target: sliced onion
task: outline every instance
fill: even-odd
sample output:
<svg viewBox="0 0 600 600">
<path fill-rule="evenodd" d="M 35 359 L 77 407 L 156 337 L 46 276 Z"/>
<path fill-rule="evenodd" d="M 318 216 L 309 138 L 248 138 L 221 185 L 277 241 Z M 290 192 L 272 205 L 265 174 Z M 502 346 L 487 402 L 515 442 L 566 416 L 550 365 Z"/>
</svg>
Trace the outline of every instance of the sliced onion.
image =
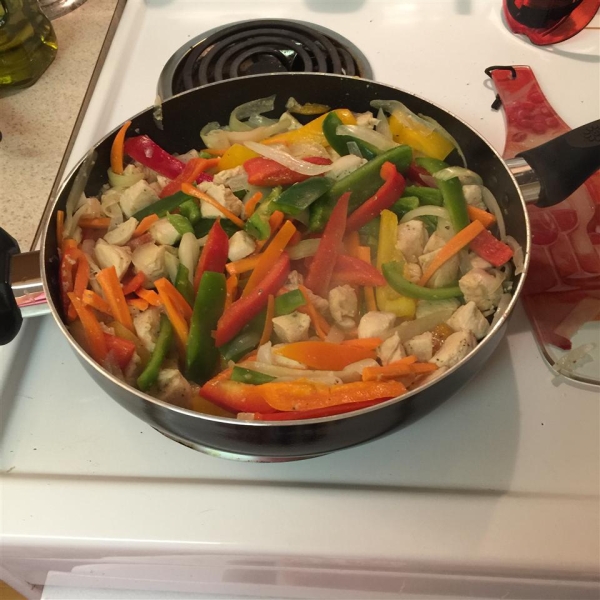
<svg viewBox="0 0 600 600">
<path fill-rule="evenodd" d="M 377 118 L 379 122 L 376 126 L 375 130 L 386 138 L 386 139 L 393 140 L 393 135 L 391 130 L 389 124 L 388 120 L 382 108 L 379 108 Z"/>
<path fill-rule="evenodd" d="M 426 115 L 420 114 L 419 116 L 424 120 L 434 126 L 434 130 L 442 137 L 452 144 L 457 151 L 463 163 L 463 166 L 466 167 L 467 163 L 466 158 L 460 146 L 454 137 L 444 128 L 436 121 L 432 118 Z"/>
<path fill-rule="evenodd" d="M 116 174 L 109 167 L 108 172 L 108 178 L 110 183 L 112 187 L 124 189 L 130 187 L 136 183 L 144 178 L 144 172 L 139 172 L 124 174 Z"/>
<path fill-rule="evenodd" d="M 83 193 L 93 167 L 97 158 L 97 154 L 94 150 L 90 150 L 86 156 L 79 169 L 75 178 L 67 199 L 65 209 L 64 237 L 71 237 L 77 225 L 77 221 L 73 219 L 76 206 L 79 202 Z"/>
<path fill-rule="evenodd" d="M 287 249 L 290 260 L 300 260 L 314 255 L 319 247 L 320 239 L 316 238 L 311 238 L 302 240 L 297 244 Z"/>
<path fill-rule="evenodd" d="M 497 223 L 500 238 L 503 242 L 506 238 L 506 230 L 504 218 L 500 207 L 494 195 L 489 189 L 484 186 L 482 188 L 482 199 L 488 210 L 490 212 L 495 216 Z"/>
<path fill-rule="evenodd" d="M 454 309 L 450 308 L 437 311 L 416 319 L 404 322 L 392 330 L 391 334 L 397 331 L 403 343 L 411 339 L 416 336 L 431 330 L 451 317 L 454 312 Z"/>
<path fill-rule="evenodd" d="M 572 349 L 555 362 L 553 366 L 554 369 L 561 374 L 569 376 L 575 371 L 575 369 L 583 363 L 585 359 L 589 359 L 584 362 L 588 362 L 593 359 L 590 353 L 596 348 L 596 344 L 588 343 Z"/>
<path fill-rule="evenodd" d="M 426 206 L 421 206 L 406 213 L 402 218 L 400 222 L 404 223 L 414 219 L 418 217 L 427 216 L 432 216 L 448 220 L 449 218 L 449 214 L 447 210 L 443 207 L 428 205 L 424 205 Z"/>
<path fill-rule="evenodd" d="M 358 145 L 355 141 L 347 141 L 347 146 L 349 154 L 350 154 L 359 158 L 363 158 L 363 156 Z"/>
<path fill-rule="evenodd" d="M 523 249 L 516 239 L 509 235 L 505 235 L 504 241 L 513 251 L 513 256 L 512 260 L 515 267 L 515 275 L 523 274 L 524 266 L 524 254 Z"/>
<path fill-rule="evenodd" d="M 227 132 L 222 128 L 218 122 L 209 122 L 200 130 L 200 136 L 202 140 L 207 148 L 223 149 L 227 148 L 231 145 L 227 136 Z"/>
<path fill-rule="evenodd" d="M 276 162 L 285 166 L 295 172 L 310 176 L 315 176 L 325 173 L 331 169 L 331 165 L 316 165 L 294 157 L 288 153 L 271 147 L 266 145 L 257 143 L 253 141 L 246 141 L 245 146 L 257 153 Z"/>
<path fill-rule="evenodd" d="M 290 97 L 286 103 L 285 107 L 289 112 L 304 115 L 320 115 L 329 111 L 330 111 L 330 107 L 326 105 L 322 104 L 314 103 L 306 103 L 302 105 L 296 101 L 294 97 Z"/>
<path fill-rule="evenodd" d="M 336 130 L 336 134 L 341 136 L 346 135 L 359 139 L 383 151 L 399 146 L 397 143 L 374 130 L 367 127 L 355 125 L 339 125 Z"/>
<path fill-rule="evenodd" d="M 375 108 L 382 109 L 395 117 L 400 123 L 409 128 L 418 131 L 421 135 L 428 136 L 432 134 L 434 130 L 430 123 L 426 121 L 413 112 L 401 102 L 394 100 L 373 100 L 370 104 Z"/>
<path fill-rule="evenodd" d="M 479 175 L 473 171 L 464 167 L 457 166 L 453 166 L 440 170 L 433 175 L 437 179 L 445 181 L 457 177 L 460 179 L 462 185 L 467 185 L 471 184 L 482 185 L 483 181 Z"/>
<path fill-rule="evenodd" d="M 229 125 L 231 131 L 236 132 L 251 131 L 254 127 L 241 121 L 244 119 L 248 119 L 254 115 L 258 115 L 273 110 L 276 96 L 272 94 L 272 96 L 254 100 L 243 104 L 235 108 L 230 114 Z"/>
<path fill-rule="evenodd" d="M 504 293 L 500 298 L 497 308 L 491 323 L 491 327 L 494 327 L 495 325 L 504 315 L 513 296 L 509 293 Z"/>
</svg>

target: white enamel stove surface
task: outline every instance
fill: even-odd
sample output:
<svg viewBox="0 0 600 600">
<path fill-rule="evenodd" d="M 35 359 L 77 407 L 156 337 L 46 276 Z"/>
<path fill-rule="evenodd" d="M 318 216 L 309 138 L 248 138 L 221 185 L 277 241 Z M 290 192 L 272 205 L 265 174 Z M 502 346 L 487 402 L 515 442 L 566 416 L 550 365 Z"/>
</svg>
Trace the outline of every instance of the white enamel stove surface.
<svg viewBox="0 0 600 600">
<path fill-rule="evenodd" d="M 47 589 L 47 598 L 105 598 L 97 588 L 113 588 L 113 598 L 197 598 L 204 595 L 331 598 L 430 597 L 596 598 L 600 552 L 600 405 L 597 390 L 554 380 L 535 344 L 527 320 L 519 308 L 498 351 L 475 380 L 430 416 L 393 436 L 323 458 L 289 464 L 242 464 L 198 454 L 165 438 L 112 402 L 84 373 L 49 316 L 27 322 L 15 343 L 0 349 L 2 475 L 1 576 L 19 584 L 53 584 L 97 589 L 90 593 Z M 598 117 L 598 31 L 588 31 L 552 50 L 533 47 L 508 32 L 500 20 L 500 1 L 278 1 L 218 2 L 129 0 L 71 158 L 72 165 L 100 136 L 154 101 L 156 82 L 164 62 L 185 40 L 216 26 L 238 20 L 264 17 L 301 19 L 334 29 L 360 47 L 372 64 L 375 78 L 429 97 L 471 123 L 501 150 L 504 133 L 502 116 L 488 109 L 494 95 L 485 81 L 484 68 L 493 64 L 530 64 L 552 104 L 573 127 Z"/>
</svg>

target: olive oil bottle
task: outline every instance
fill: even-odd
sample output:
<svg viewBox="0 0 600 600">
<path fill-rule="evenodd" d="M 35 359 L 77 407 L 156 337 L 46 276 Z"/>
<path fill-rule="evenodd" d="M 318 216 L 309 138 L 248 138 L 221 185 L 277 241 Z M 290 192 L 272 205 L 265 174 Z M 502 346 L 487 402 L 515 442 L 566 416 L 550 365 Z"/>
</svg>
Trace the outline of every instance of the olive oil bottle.
<svg viewBox="0 0 600 600">
<path fill-rule="evenodd" d="M 13 91 L 33 85 L 53 61 L 57 50 L 57 41 L 54 31 L 50 22 L 40 9 L 37 0 L 0 0 L 0 97 L 4 96 Z"/>
</svg>

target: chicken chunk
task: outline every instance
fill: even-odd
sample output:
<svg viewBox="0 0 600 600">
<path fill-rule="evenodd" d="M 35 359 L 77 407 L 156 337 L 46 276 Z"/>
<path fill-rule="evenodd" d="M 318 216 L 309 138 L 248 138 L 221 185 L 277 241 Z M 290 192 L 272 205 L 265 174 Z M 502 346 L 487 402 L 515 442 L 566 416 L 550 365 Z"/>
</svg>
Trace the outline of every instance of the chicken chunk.
<svg viewBox="0 0 600 600">
<path fill-rule="evenodd" d="M 185 408 L 189 408 L 191 399 L 193 394 L 193 390 L 189 382 L 186 380 L 178 369 L 170 368 L 164 368 L 159 373 L 157 382 L 158 392 L 157 397 L 162 400 L 171 404 Z"/>
<path fill-rule="evenodd" d="M 479 268 L 474 268 L 464 275 L 459 281 L 459 286 L 464 296 L 465 302 L 473 301 L 479 310 L 483 312 L 489 311 L 497 305 L 503 292 L 502 285 L 504 280 L 504 276 L 500 271 L 496 270 L 487 271 Z"/>
<path fill-rule="evenodd" d="M 417 360 L 421 362 L 427 362 L 433 357 L 433 335 L 429 330 L 408 340 L 404 345 L 407 355 L 412 355 L 416 356 Z"/>
<path fill-rule="evenodd" d="M 420 255 L 423 254 L 424 248 L 428 240 L 428 234 L 424 224 L 422 221 L 415 219 L 398 225 L 396 247 L 402 254 L 407 262 L 412 263 L 416 263 Z"/>
<path fill-rule="evenodd" d="M 311 320 L 309 316 L 294 310 L 292 313 L 273 318 L 273 327 L 276 335 L 283 343 L 292 343 L 308 339 L 308 334 Z"/>
<path fill-rule="evenodd" d="M 399 333 L 395 332 L 392 336 L 388 337 L 377 349 L 377 354 L 383 365 L 386 365 L 401 359 L 405 357 L 406 355 Z"/>
<path fill-rule="evenodd" d="M 151 282 L 165 276 L 166 272 L 165 261 L 166 247 L 157 245 L 150 243 L 139 246 L 135 249 L 132 256 L 132 261 L 137 272 L 143 272 Z"/>
<path fill-rule="evenodd" d="M 330 179 L 336 180 L 336 181 L 341 179 L 353 172 L 367 162 L 365 159 L 352 154 L 347 155 L 339 158 L 333 162 L 331 170 L 327 172 L 325 176 Z"/>
<path fill-rule="evenodd" d="M 249 234 L 244 231 L 238 231 L 232 235 L 229 241 L 228 257 L 230 261 L 237 261 L 250 255 L 257 248 L 254 239 Z"/>
<path fill-rule="evenodd" d="M 197 186 L 199 190 L 209 195 L 220 204 L 230 210 L 234 215 L 238 216 L 242 213 L 244 203 L 234 195 L 230 188 L 223 185 L 218 185 L 212 182 L 202 182 Z M 206 202 L 201 202 L 201 213 L 203 218 L 215 218 L 222 217 L 222 213 L 216 208 Z"/>
<path fill-rule="evenodd" d="M 472 300 L 466 304 L 458 308 L 452 316 L 447 320 L 447 324 L 455 331 L 460 331 L 469 332 L 473 334 L 477 340 L 482 339 L 487 333 L 490 327 L 489 323 Z"/>
<path fill-rule="evenodd" d="M 361 338 L 377 337 L 386 338 L 390 333 L 394 325 L 397 316 L 393 312 L 375 311 L 371 311 L 363 315 L 359 322 L 358 331 L 358 337 Z"/>
<path fill-rule="evenodd" d="M 410 263 L 406 262 L 404 265 L 404 277 L 409 281 L 413 283 L 418 283 L 422 276 L 422 271 L 420 266 L 416 263 Z"/>
<path fill-rule="evenodd" d="M 423 250 L 423 255 L 440 249 L 446 244 L 446 239 L 436 230 L 429 238 Z"/>
<path fill-rule="evenodd" d="M 328 298 L 329 302 L 329 308 L 332 316 L 337 325 L 342 329 L 351 329 L 356 325 L 355 320 L 358 313 L 358 301 L 356 292 L 350 285 L 341 285 L 330 290 Z"/>
<path fill-rule="evenodd" d="M 149 232 L 156 243 L 171 246 L 175 244 L 181 238 L 180 234 L 165 216 L 154 223 L 153 223 L 149 230 Z"/>
<path fill-rule="evenodd" d="M 419 300 L 417 304 L 416 313 L 416 318 L 420 318 L 444 310 L 450 310 L 455 311 L 460 305 L 460 301 L 456 297 L 443 300 L 434 300 L 430 301 L 426 300 Z"/>
<path fill-rule="evenodd" d="M 159 198 L 155 190 L 144 180 L 140 180 L 122 193 L 120 200 L 120 205 L 124 215 L 128 218 L 140 210 L 156 202 Z"/>
<path fill-rule="evenodd" d="M 303 276 L 297 270 L 291 270 L 285 283 L 285 287 L 290 290 L 297 289 L 299 285 L 303 284 Z"/>
<path fill-rule="evenodd" d="M 103 239 L 99 239 L 95 245 L 94 252 L 95 259 L 99 267 L 102 269 L 114 266 L 118 277 L 120 280 L 129 267 L 132 261 L 132 252 L 130 247 L 113 245 L 108 243 Z"/>
<path fill-rule="evenodd" d="M 435 364 L 439 367 L 451 367 L 455 365 L 467 355 L 476 345 L 476 340 L 472 333 L 463 331 L 459 331 L 452 334 L 446 339 L 438 352 L 428 361 Z"/>
<path fill-rule="evenodd" d="M 320 313 L 324 314 L 329 308 L 329 301 L 316 294 L 309 289 L 307 289 L 308 296 L 311 302 Z M 288 278 L 284 286 L 286 291 L 290 291 L 298 289 L 299 285 L 303 283 L 303 276 L 295 270 L 289 273 Z"/>
<path fill-rule="evenodd" d="M 159 333 L 160 323 L 160 310 L 156 307 L 151 307 L 133 317 L 133 323 L 137 336 L 148 351 L 153 353 L 156 341 Z"/>
<path fill-rule="evenodd" d="M 460 259 L 458 255 L 455 255 L 443 264 L 432 276 L 427 283 L 427 287 L 434 288 L 444 287 L 450 285 L 457 280 L 460 264 Z M 425 254 L 419 257 L 419 263 L 423 271 L 425 271 L 431 262 L 439 252 L 439 250 L 435 250 L 435 251 Z"/>
<path fill-rule="evenodd" d="M 138 224 L 138 220 L 132 217 L 127 220 L 105 234 L 104 239 L 107 243 L 120 246 L 127 244 L 130 240 Z"/>
<path fill-rule="evenodd" d="M 475 184 L 468 184 L 462 186 L 463 193 L 466 201 L 468 205 L 484 210 L 486 210 L 486 206 L 483 200 L 482 186 Z"/>
<path fill-rule="evenodd" d="M 215 174 L 213 178 L 213 183 L 219 185 L 226 185 L 231 180 L 245 175 L 246 173 L 242 165 L 241 165 L 228 169 L 223 170 Z"/>
</svg>

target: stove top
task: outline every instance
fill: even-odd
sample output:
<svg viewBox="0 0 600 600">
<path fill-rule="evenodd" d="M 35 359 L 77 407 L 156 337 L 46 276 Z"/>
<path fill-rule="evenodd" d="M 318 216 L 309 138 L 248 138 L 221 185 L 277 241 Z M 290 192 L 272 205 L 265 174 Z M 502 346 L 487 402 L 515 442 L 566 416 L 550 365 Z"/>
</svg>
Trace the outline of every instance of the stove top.
<svg viewBox="0 0 600 600">
<path fill-rule="evenodd" d="M 160 76 L 157 92 L 163 100 L 181 92 L 221 80 L 258 74 L 284 72 L 314 72 L 340 74 L 369 78 L 373 75 L 370 65 L 363 53 L 349 40 L 332 30 L 317 24 L 287 19 L 253 19 L 215 28 L 196 37 L 176 51 L 166 64 Z"/>
</svg>

